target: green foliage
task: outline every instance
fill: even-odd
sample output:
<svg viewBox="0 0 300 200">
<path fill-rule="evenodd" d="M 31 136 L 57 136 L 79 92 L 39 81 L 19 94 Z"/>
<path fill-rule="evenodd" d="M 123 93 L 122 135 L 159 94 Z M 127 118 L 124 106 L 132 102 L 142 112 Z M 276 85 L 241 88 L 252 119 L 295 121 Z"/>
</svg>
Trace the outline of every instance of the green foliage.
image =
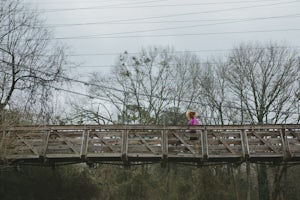
<svg viewBox="0 0 300 200">
<path fill-rule="evenodd" d="M 283 180 L 281 182 L 281 192 L 283 199 L 294 200 L 298 200 L 300 196 L 300 165 L 295 165 L 297 166 L 293 166 L 287 169 L 283 176 Z"/>
<path fill-rule="evenodd" d="M 1 172 L 0 177 L 1 184 L 0 195 L 2 200 L 12 200 L 16 199 L 23 200 L 42 200 L 51 200 L 55 199 L 66 200 L 72 199 L 73 200 L 80 200 L 93 199 L 97 194 L 97 186 L 88 175 L 87 171 L 85 169 L 72 167 L 69 166 L 52 170 L 51 168 L 35 167 L 25 167 L 21 167 L 7 172 Z"/>
<path fill-rule="evenodd" d="M 85 165 L 81 165 L 58 167 L 54 170 L 42 167 L 22 167 L 12 169 L 14 170 L 0 172 L 0 195 L 3 200 L 27 199 L 34 200 L 51 200 L 55 199 L 64 200 L 76 200 L 87 199 L 100 200 L 104 199 L 111 200 L 148 200 L 179 200 L 183 199 L 198 200 L 225 199 L 223 200 L 246 199 L 247 191 L 247 178 L 245 165 L 237 166 L 230 165 L 208 166 L 199 167 L 186 165 L 170 164 L 164 168 L 159 165 L 146 165 L 132 166 L 127 170 L 121 166 L 101 165 L 94 169 L 89 169 Z M 299 182 L 300 178 L 300 166 L 287 167 L 280 184 L 280 193 L 282 199 L 296 200 L 299 196 L 300 186 Z M 259 195 L 254 169 L 252 167 L 251 190 L 251 199 L 258 199 Z"/>
<path fill-rule="evenodd" d="M 202 200 L 215 199 L 235 199 L 236 196 L 232 179 L 231 174 L 228 173 L 228 166 L 212 167 L 202 167 L 198 168 L 194 166 L 179 165 L 173 164 L 169 164 L 167 168 L 163 168 L 159 165 L 153 165 L 133 167 L 126 169 L 111 167 L 109 169 L 114 172 L 109 174 L 114 174 L 109 180 L 114 186 L 115 190 L 110 194 L 108 199 L 162 199 L 166 200 L 181 199 L 198 199 Z M 245 197 L 246 185 L 242 184 L 243 187 L 239 188 L 240 192 L 240 197 Z M 95 174 L 101 173 L 109 167 L 101 167 L 95 171 L 99 171 Z"/>
</svg>

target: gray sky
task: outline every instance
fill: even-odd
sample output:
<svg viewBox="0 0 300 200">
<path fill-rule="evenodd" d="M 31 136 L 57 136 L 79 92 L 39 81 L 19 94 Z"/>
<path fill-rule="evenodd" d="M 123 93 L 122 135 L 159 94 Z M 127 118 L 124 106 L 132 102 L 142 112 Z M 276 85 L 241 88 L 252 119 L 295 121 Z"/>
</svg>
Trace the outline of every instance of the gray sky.
<svg viewBox="0 0 300 200">
<path fill-rule="evenodd" d="M 24 0 L 40 10 L 47 26 L 53 30 L 55 40 L 67 44 L 70 48 L 69 61 L 76 63 L 78 67 L 69 69 L 68 76 L 79 81 L 87 81 L 90 73 L 95 72 L 106 74 L 118 58 L 119 54 L 125 51 L 132 53 L 138 53 L 142 47 L 155 46 L 172 46 L 177 52 L 190 51 L 196 53 L 201 60 L 211 56 L 226 55 L 233 48 L 241 43 L 254 42 L 266 43 L 271 41 L 285 44 L 293 48 L 300 48 L 300 0 L 222 0 L 186 0 L 182 1 L 176 0 Z M 73 80 L 72 85 L 64 87 L 56 91 L 55 106 L 58 113 L 65 113 L 65 109 L 70 107 L 70 102 L 80 100 L 85 101 L 88 94 L 86 85 Z M 94 106 L 93 102 L 100 99 L 91 98 L 92 102 L 81 103 L 82 106 Z"/>
<path fill-rule="evenodd" d="M 70 60 L 82 65 L 73 69 L 74 74 L 78 73 L 81 77 L 85 77 L 88 73 L 97 71 L 105 73 L 116 60 L 119 53 L 126 51 L 130 53 L 138 53 L 141 48 L 156 45 L 164 46 L 168 45 L 174 47 L 176 51 L 192 51 L 198 54 L 203 59 L 211 55 L 226 54 L 231 49 L 242 42 L 267 42 L 271 41 L 284 42 L 291 46 L 296 47 L 300 46 L 300 1 L 278 0 L 194 0 L 106 0 L 24 0 L 41 10 L 48 26 L 54 31 L 54 37 L 69 46 L 71 51 Z"/>
</svg>

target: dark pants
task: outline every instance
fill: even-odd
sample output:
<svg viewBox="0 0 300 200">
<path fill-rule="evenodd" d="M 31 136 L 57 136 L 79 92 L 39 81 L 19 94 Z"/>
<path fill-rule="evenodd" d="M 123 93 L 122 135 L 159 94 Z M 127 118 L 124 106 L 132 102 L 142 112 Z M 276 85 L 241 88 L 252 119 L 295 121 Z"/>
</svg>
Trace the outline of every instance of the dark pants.
<svg viewBox="0 0 300 200">
<path fill-rule="evenodd" d="M 199 138 L 195 136 L 191 136 L 190 139 L 191 140 L 198 140 Z"/>
<path fill-rule="evenodd" d="M 194 133 L 195 135 L 195 136 L 190 136 L 190 140 L 198 140 L 198 136 L 197 138 L 196 134 L 196 130 L 190 130 L 190 133 Z"/>
</svg>

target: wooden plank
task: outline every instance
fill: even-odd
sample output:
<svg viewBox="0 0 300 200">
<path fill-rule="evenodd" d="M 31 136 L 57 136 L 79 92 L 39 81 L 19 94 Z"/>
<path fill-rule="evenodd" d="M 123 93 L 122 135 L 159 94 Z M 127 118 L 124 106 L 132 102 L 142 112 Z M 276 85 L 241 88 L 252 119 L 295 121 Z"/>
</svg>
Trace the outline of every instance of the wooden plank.
<svg viewBox="0 0 300 200">
<path fill-rule="evenodd" d="M 67 146 L 67 148 L 68 146 L 70 150 L 71 149 L 75 154 L 79 154 L 79 153 L 74 147 L 73 142 L 72 144 L 69 140 L 68 142 L 68 139 L 63 136 L 64 135 L 59 132 L 53 132 L 50 134 L 54 134 L 59 136 Z"/>
<path fill-rule="evenodd" d="M 255 132 L 251 132 L 251 134 L 255 135 L 258 139 L 259 137 L 259 141 L 260 140 L 267 146 L 276 153 L 280 153 L 276 150 L 278 149 L 273 148 L 268 141 L 262 138 L 257 134 Z"/>
<path fill-rule="evenodd" d="M 296 130 L 289 129 L 289 132 L 287 133 L 289 133 L 293 136 L 298 139 L 299 142 L 300 140 L 300 133 L 295 131 Z"/>
<path fill-rule="evenodd" d="M 236 153 L 228 144 L 225 140 L 220 139 L 220 135 L 214 132 L 212 132 L 212 136 L 213 134 L 218 140 L 219 141 L 233 154 L 237 154 Z"/>
<path fill-rule="evenodd" d="M 186 130 L 190 127 L 188 125 L 182 126 L 175 126 L 153 125 L 50 125 L 44 126 L 26 126 L 4 127 L 0 127 L 0 130 L 9 130 L 13 131 L 20 130 L 45 130 L 43 131 L 52 130 L 86 130 L 84 129 L 91 130 L 123 130 L 127 129 L 132 130 L 164 130 L 162 129 L 171 130 Z M 278 124 L 269 124 L 265 125 L 206 125 L 204 126 L 200 125 L 195 127 L 191 129 L 204 130 L 205 128 L 208 130 L 242 130 L 240 129 L 249 130 L 275 129 L 279 130 L 283 128 L 290 129 L 300 129 L 300 124 L 286 124 L 282 125 Z"/>
<path fill-rule="evenodd" d="M 177 133 L 173 133 L 174 136 L 185 146 L 188 150 L 194 154 L 195 154 L 195 151 L 188 145 L 186 143 Z"/>
<path fill-rule="evenodd" d="M 146 140 L 142 138 L 140 134 L 134 133 L 134 135 L 138 137 L 141 142 L 146 145 L 146 147 L 154 154 L 157 152 L 152 149 L 154 148 L 150 148 L 152 147 L 145 141 Z"/>
<path fill-rule="evenodd" d="M 17 138 L 27 146 L 35 155 L 39 155 L 38 151 L 28 142 L 21 137 L 17 134 L 16 133 Z"/>
<path fill-rule="evenodd" d="M 101 140 L 99 141 L 106 145 L 106 147 L 107 147 L 113 152 L 115 152 L 115 150 L 109 142 L 110 140 L 103 139 L 105 138 L 101 135 L 98 134 L 100 133 L 94 133 L 94 136 L 95 134 L 98 138 L 98 140 Z M 111 140 L 114 141 L 116 140 Z"/>
</svg>

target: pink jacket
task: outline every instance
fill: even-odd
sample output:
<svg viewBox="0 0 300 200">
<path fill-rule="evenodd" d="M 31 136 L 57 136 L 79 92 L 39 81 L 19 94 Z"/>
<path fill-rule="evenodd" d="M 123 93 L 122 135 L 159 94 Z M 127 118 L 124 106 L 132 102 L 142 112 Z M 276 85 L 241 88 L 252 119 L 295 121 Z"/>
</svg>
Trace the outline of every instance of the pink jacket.
<svg viewBox="0 0 300 200">
<path fill-rule="evenodd" d="M 199 123 L 197 119 L 198 118 L 194 118 L 189 121 L 189 125 L 199 125 Z"/>
</svg>

